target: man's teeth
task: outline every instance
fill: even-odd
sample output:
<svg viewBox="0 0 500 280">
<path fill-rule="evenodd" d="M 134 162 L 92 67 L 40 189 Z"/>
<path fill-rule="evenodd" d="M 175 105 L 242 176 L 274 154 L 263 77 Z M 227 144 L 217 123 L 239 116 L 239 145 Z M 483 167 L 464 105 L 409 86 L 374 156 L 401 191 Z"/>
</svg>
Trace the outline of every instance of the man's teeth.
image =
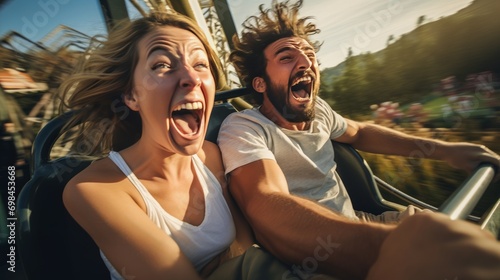
<svg viewBox="0 0 500 280">
<path fill-rule="evenodd" d="M 311 82 L 311 77 L 307 76 L 305 77 L 301 77 L 303 78 L 298 79 L 295 81 L 294 82 L 292 86 L 296 85 L 301 82 Z"/>
<path fill-rule="evenodd" d="M 202 102 L 193 102 L 189 103 L 185 103 L 178 106 L 174 109 L 174 111 L 178 111 L 184 109 L 189 110 L 193 110 L 202 109 L 203 107 Z"/>
</svg>

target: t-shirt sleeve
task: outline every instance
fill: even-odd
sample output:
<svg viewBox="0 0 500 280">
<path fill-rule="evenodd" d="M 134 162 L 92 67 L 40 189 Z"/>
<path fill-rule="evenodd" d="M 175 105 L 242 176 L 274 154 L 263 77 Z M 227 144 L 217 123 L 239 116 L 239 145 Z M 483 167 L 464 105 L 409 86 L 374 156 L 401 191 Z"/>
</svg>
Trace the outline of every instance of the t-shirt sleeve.
<svg viewBox="0 0 500 280">
<path fill-rule="evenodd" d="M 222 124 L 219 133 L 217 141 L 221 151 L 226 175 L 237 168 L 255 161 L 263 159 L 270 159 L 275 160 L 275 157 L 268 147 L 266 134 L 262 124 L 254 120 L 243 113 L 239 112 L 240 113 L 234 113 L 227 117 Z"/>
<path fill-rule="evenodd" d="M 330 136 L 331 139 L 335 139 L 339 137 L 345 133 L 347 129 L 347 123 L 345 119 L 340 115 L 331 109 L 334 116 L 333 119 L 333 121 L 332 132 Z"/>
<path fill-rule="evenodd" d="M 317 116 L 320 117 L 320 114 L 323 114 L 326 123 L 330 132 L 330 139 L 335 139 L 339 137 L 345 133 L 347 129 L 347 123 L 345 119 L 331 108 L 331 107 L 327 102 L 320 98 L 317 98 L 318 107 L 317 105 L 318 112 L 317 110 Z"/>
</svg>

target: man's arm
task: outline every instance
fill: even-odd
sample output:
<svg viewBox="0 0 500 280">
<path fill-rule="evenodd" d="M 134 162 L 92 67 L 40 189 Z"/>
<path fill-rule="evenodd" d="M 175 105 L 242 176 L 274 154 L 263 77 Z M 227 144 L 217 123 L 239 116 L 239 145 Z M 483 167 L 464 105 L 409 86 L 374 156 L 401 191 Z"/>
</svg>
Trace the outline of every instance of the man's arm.
<svg viewBox="0 0 500 280">
<path fill-rule="evenodd" d="M 446 215 L 435 213 L 419 213 L 406 219 L 387 237 L 382 246 L 378 259 L 372 267 L 366 279 L 409 279 L 498 279 L 500 275 L 500 244 L 489 232 L 482 230 L 477 225 L 461 220 L 452 221 Z"/>
<path fill-rule="evenodd" d="M 486 147 L 482 145 L 460 142 L 454 143 L 428 138 L 414 136 L 378 125 L 358 122 L 352 120 L 346 119 L 348 128 L 345 133 L 340 137 L 334 140 L 350 144 L 355 148 L 367 152 L 418 158 L 426 158 L 445 161 L 451 166 L 457 168 L 470 172 L 482 162 L 488 162 L 500 167 L 500 156 Z M 496 180 L 500 179 L 500 171 L 497 175 Z"/>
<path fill-rule="evenodd" d="M 254 230 L 257 240 L 268 250 L 276 256 L 286 262 L 295 264 L 292 269 L 298 274 L 321 272 L 349 279 L 361 279 L 365 277 L 369 268 L 376 259 L 380 246 L 392 227 L 387 225 L 362 223 L 349 220 L 314 202 L 292 195 L 288 192 L 287 183 L 281 170 L 275 161 L 263 159 L 242 166 L 230 172 L 230 191 Z"/>
</svg>

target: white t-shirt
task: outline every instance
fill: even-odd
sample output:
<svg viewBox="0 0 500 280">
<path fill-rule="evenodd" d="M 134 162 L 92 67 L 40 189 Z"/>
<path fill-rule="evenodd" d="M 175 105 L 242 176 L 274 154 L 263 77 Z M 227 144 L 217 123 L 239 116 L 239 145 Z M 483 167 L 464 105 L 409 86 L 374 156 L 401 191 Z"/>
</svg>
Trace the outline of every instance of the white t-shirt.
<svg viewBox="0 0 500 280">
<path fill-rule="evenodd" d="M 348 129 L 345 119 L 332 110 L 324 100 L 317 98 L 316 107 L 316 115 L 307 131 L 292 131 L 280 127 L 260 113 L 258 108 L 249 109 L 229 115 L 222 123 L 218 138 L 218 144 L 222 152 L 226 175 L 239 167 L 258 160 L 267 159 L 275 160 L 285 175 L 290 193 L 313 200 L 322 204 L 333 210 L 341 213 L 347 217 L 357 220 L 350 198 L 336 170 L 336 163 L 334 159 L 334 152 L 331 140 L 340 136 Z"/>
</svg>

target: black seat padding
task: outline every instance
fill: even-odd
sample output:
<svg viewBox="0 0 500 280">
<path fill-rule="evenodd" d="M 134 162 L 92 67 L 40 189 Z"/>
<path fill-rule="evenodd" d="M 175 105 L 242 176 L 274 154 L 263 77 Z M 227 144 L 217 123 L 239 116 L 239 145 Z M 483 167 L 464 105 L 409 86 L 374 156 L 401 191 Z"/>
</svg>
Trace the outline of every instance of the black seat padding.
<svg viewBox="0 0 500 280">
<path fill-rule="evenodd" d="M 67 182 L 74 176 L 90 164 L 90 158 L 66 156 L 52 161 L 49 160 L 51 149 L 58 137 L 59 133 L 72 113 L 67 113 L 52 120 L 41 129 L 34 141 L 32 152 L 33 156 L 32 169 L 34 170 L 32 177 L 23 188 L 18 199 L 18 218 L 20 223 L 18 229 L 20 256 L 28 279 L 109 279 L 109 272 L 100 258 L 98 248 L 88 234 L 74 221 L 65 208 L 62 202 L 62 192 Z"/>
<path fill-rule="evenodd" d="M 353 204 L 354 209 L 378 215 L 385 211 L 394 210 L 394 209 L 382 203 L 383 199 L 377 187 L 371 170 L 368 165 L 358 152 L 351 146 L 347 144 L 332 141 L 335 153 L 335 160 L 337 164 L 337 171 L 345 185 Z"/>
<path fill-rule="evenodd" d="M 230 114 L 237 111 L 230 103 L 224 102 L 226 103 L 219 104 L 214 107 L 210 120 L 208 127 L 207 133 L 205 139 L 214 143 L 217 144 L 217 139 L 221 124 L 226 117 Z"/>
</svg>

